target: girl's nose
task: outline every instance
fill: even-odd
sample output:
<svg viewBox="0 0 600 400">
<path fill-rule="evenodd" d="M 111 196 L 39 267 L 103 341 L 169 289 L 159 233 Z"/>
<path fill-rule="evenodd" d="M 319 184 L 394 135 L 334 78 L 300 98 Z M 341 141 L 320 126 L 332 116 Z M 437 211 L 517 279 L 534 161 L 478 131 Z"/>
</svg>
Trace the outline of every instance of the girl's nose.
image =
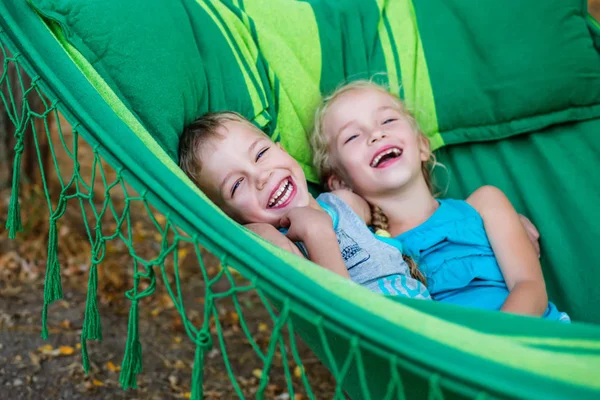
<svg viewBox="0 0 600 400">
<path fill-rule="evenodd" d="M 386 137 L 385 133 L 381 130 L 377 129 L 377 130 L 372 131 L 369 140 L 369 144 L 373 144 L 385 137 Z"/>
</svg>

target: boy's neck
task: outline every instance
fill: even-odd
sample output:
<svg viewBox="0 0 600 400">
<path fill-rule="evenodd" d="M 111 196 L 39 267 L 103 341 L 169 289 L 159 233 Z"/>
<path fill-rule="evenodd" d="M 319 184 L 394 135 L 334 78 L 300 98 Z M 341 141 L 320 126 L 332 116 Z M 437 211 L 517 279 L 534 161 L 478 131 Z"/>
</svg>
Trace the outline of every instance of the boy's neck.
<svg viewBox="0 0 600 400">
<path fill-rule="evenodd" d="M 393 238 L 418 226 L 427 220 L 435 211 L 439 205 L 437 201 L 432 195 L 424 179 L 420 179 L 394 192 L 378 197 L 373 203 L 380 207 L 388 219 L 388 230 Z"/>
</svg>

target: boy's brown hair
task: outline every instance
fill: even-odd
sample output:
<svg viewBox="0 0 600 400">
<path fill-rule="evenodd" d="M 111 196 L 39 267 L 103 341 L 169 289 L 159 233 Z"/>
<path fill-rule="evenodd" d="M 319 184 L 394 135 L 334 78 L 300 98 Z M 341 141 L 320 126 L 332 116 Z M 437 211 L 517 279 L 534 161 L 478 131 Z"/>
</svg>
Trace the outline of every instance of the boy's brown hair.
<svg viewBox="0 0 600 400">
<path fill-rule="evenodd" d="M 211 112 L 203 115 L 185 128 L 179 142 L 179 166 L 196 185 L 199 185 L 199 174 L 202 168 L 202 161 L 199 150 L 210 140 L 221 135 L 218 129 L 223 128 L 225 122 L 234 121 L 255 126 L 241 115 L 235 112 Z"/>
</svg>

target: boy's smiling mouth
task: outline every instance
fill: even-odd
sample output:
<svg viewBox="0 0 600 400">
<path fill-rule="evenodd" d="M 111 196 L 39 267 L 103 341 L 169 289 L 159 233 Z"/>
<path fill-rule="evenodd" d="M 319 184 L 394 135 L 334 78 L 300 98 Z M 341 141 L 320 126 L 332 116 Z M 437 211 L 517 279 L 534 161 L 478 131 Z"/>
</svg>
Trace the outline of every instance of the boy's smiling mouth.
<svg viewBox="0 0 600 400">
<path fill-rule="evenodd" d="M 282 208 L 289 204 L 289 203 L 296 191 L 296 189 L 292 180 L 291 177 L 286 177 L 281 181 L 277 187 L 275 187 L 271 193 L 267 206 L 267 208 L 271 209 L 275 209 Z"/>
<path fill-rule="evenodd" d="M 392 163 L 402 155 L 403 150 L 398 147 L 394 146 L 386 146 L 374 155 L 369 165 L 373 168 L 383 168 L 387 166 Z"/>
</svg>

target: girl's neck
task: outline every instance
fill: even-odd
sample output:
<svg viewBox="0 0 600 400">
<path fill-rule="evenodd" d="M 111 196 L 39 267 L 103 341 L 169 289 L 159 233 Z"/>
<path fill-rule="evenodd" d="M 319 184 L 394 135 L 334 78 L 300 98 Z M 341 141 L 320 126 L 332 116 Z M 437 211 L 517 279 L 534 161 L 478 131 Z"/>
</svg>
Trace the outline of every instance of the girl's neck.
<svg viewBox="0 0 600 400">
<path fill-rule="evenodd" d="M 432 195 L 424 179 L 420 179 L 394 192 L 381 195 L 374 199 L 369 201 L 380 207 L 387 218 L 389 226 L 388 231 L 394 237 L 410 230 L 420 225 L 432 216 L 440 205 Z"/>
</svg>

